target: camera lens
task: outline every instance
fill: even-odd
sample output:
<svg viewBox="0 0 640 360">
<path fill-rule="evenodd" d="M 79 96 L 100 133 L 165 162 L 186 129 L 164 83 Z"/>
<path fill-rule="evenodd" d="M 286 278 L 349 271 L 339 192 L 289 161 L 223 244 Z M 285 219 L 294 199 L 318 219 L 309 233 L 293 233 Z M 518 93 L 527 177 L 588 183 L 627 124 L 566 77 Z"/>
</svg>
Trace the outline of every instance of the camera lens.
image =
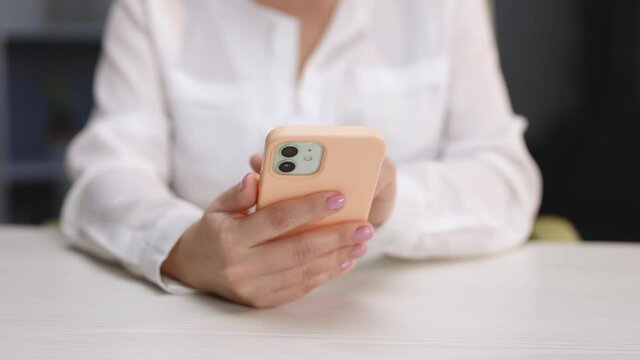
<svg viewBox="0 0 640 360">
<path fill-rule="evenodd" d="M 284 157 L 290 158 L 294 157 L 298 154 L 298 150 L 296 147 L 292 146 L 286 146 L 288 147 L 284 147 L 281 151 L 281 155 Z"/>
<path fill-rule="evenodd" d="M 295 170 L 296 166 L 293 162 L 287 161 L 285 161 L 278 165 L 279 170 L 283 173 L 289 173 Z"/>
</svg>

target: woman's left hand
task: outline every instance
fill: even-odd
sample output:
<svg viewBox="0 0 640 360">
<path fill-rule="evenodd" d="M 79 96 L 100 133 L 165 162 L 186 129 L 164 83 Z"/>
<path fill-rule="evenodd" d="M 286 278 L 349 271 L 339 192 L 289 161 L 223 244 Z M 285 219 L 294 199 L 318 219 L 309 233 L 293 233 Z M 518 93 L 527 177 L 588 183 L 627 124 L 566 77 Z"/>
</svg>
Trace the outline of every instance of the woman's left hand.
<svg viewBox="0 0 640 360">
<path fill-rule="evenodd" d="M 383 163 L 369 217 L 367 221 L 377 228 L 385 222 L 391 214 L 395 200 L 397 186 L 396 183 L 396 166 L 389 158 L 385 158 Z M 263 159 L 261 154 L 256 154 L 251 157 L 250 162 L 252 168 L 256 173 L 260 173 Z"/>
</svg>

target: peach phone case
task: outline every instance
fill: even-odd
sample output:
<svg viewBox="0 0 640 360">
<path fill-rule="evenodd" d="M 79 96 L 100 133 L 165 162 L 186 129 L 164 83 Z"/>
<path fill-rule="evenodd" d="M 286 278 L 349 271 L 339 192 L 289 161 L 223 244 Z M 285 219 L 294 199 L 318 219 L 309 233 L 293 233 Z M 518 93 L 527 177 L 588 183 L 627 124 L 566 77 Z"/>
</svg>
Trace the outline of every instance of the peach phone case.
<svg viewBox="0 0 640 360">
<path fill-rule="evenodd" d="M 270 132 L 266 139 L 263 168 L 262 167 L 257 208 L 260 209 L 281 201 L 303 196 L 321 191 L 339 191 L 347 197 L 347 206 L 335 214 L 316 222 L 308 224 L 296 231 L 307 230 L 318 226 L 342 222 L 367 220 L 385 154 L 385 144 L 383 134 L 375 128 L 355 126 L 296 126 L 280 126 Z M 290 176 L 282 175 L 275 172 L 272 165 L 274 154 L 285 142 L 315 142 L 324 146 L 324 155 L 318 171 L 313 175 Z"/>
</svg>

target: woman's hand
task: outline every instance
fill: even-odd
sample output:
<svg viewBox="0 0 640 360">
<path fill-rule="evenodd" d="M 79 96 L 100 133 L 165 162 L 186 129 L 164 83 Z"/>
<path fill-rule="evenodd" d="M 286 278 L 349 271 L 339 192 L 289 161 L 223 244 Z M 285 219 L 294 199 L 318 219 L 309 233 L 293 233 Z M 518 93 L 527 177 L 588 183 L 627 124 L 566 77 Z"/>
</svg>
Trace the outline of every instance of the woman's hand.
<svg viewBox="0 0 640 360">
<path fill-rule="evenodd" d="M 283 235 L 305 224 L 325 217 L 339 211 L 347 203 L 344 196 L 334 192 L 323 192 L 279 203 L 251 214 L 247 212 L 256 204 L 258 191 L 258 175 L 251 173 L 246 176 L 241 183 L 222 194 L 206 211 L 201 220 L 190 227 L 176 245 L 162 266 L 163 273 L 196 288 L 219 295 L 236 302 L 259 308 L 273 307 L 296 300 L 319 286 L 351 269 L 355 259 L 362 257 L 367 251 L 367 242 L 373 235 L 372 226 L 365 222 L 355 222 L 335 225 L 287 236 Z"/>
<path fill-rule="evenodd" d="M 392 212 L 395 199 L 397 186 L 396 183 L 396 168 L 394 163 L 390 159 L 385 158 L 378 181 L 377 187 L 368 220 L 376 228 L 382 225 L 387 219 Z M 262 165 L 263 159 L 262 155 L 256 154 L 251 157 L 250 162 L 251 166 L 256 173 L 260 172 Z"/>
<path fill-rule="evenodd" d="M 396 168 L 394 163 L 390 159 L 385 158 L 378 181 L 377 187 L 369 216 L 368 221 L 377 228 L 383 224 L 388 218 L 392 212 L 395 200 L 397 186 L 396 183 Z"/>
</svg>

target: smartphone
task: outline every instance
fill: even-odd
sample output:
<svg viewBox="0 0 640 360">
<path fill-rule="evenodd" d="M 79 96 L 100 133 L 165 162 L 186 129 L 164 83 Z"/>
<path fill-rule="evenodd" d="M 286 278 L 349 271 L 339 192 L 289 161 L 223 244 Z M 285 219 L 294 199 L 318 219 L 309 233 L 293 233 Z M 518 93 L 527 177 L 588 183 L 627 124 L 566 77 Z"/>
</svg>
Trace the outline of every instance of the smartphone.
<svg viewBox="0 0 640 360">
<path fill-rule="evenodd" d="M 296 125 L 278 127 L 270 132 L 266 138 L 262 170 L 260 175 L 259 194 L 257 206 L 258 210 L 276 203 L 322 191 L 338 191 L 347 197 L 347 204 L 342 210 L 326 218 L 306 225 L 296 231 L 302 231 L 326 225 L 352 221 L 367 221 L 385 154 L 385 141 L 382 133 L 375 128 L 356 126 L 314 126 Z"/>
</svg>

